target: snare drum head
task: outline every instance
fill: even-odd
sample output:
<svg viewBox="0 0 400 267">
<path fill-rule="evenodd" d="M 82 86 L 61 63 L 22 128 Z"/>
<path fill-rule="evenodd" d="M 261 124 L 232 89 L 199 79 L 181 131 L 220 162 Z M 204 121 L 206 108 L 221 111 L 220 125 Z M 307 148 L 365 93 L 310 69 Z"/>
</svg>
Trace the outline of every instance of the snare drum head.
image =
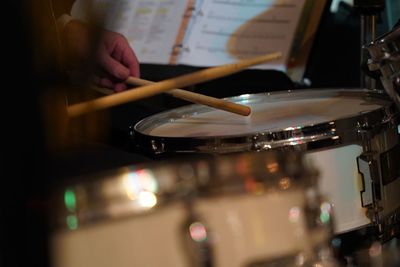
<svg viewBox="0 0 400 267">
<path fill-rule="evenodd" d="M 199 105 L 190 105 L 154 115 L 143 120 L 135 125 L 135 131 L 141 137 L 146 136 L 153 140 L 159 138 L 165 140 L 169 138 L 194 139 L 214 139 L 240 137 L 252 137 L 266 134 L 296 130 L 328 123 L 333 123 L 343 119 L 352 118 L 375 112 L 387 112 L 392 103 L 382 92 L 374 92 L 364 90 L 342 89 L 324 89 L 320 90 L 303 90 L 244 95 L 227 99 L 234 102 L 249 106 L 253 112 L 247 117 Z M 350 129 L 355 125 L 349 125 Z M 377 117 L 383 116 L 380 113 Z"/>
</svg>

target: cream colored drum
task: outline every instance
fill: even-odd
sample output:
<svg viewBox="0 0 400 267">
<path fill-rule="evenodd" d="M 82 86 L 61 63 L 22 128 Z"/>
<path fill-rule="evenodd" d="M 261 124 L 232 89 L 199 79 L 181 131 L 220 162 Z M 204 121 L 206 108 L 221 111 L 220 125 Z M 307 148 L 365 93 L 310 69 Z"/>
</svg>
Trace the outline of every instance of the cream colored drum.
<svg viewBox="0 0 400 267">
<path fill-rule="evenodd" d="M 167 162 L 150 165 L 133 166 L 96 175 L 93 182 L 83 181 L 65 187 L 56 194 L 54 211 L 55 229 L 51 236 L 52 267 L 162 266 L 169 267 L 194 266 L 239 267 L 274 266 L 337 266 L 330 249 L 332 210 L 330 204 L 322 200 L 316 187 L 317 175 L 306 163 L 299 153 L 288 155 L 271 151 L 267 152 L 219 156 L 182 162 Z"/>
<path fill-rule="evenodd" d="M 372 224 L 378 227 L 382 238 L 390 238 L 399 227 L 400 189 L 399 167 L 397 163 L 400 155 L 398 126 L 399 122 L 399 115 L 395 106 L 384 92 L 347 89 L 315 89 L 247 95 L 230 98 L 229 100 L 251 106 L 252 112 L 249 118 L 198 105 L 191 105 L 151 116 L 136 124 L 134 128 L 134 138 L 141 149 L 153 155 L 162 155 L 172 153 L 226 153 L 242 151 L 259 151 L 272 149 L 285 150 L 302 150 L 321 172 L 320 190 L 330 199 L 335 211 L 335 233 L 343 233 Z"/>
</svg>

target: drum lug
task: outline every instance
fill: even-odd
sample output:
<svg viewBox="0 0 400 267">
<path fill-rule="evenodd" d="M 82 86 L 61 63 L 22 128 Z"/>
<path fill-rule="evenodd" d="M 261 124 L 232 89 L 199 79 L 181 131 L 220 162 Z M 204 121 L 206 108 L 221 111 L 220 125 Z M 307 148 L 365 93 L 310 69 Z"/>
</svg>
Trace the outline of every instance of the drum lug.
<svg viewBox="0 0 400 267">
<path fill-rule="evenodd" d="M 362 207 L 366 207 L 371 208 L 376 201 L 376 197 L 374 193 L 375 186 L 374 177 L 377 177 L 378 171 L 376 163 L 372 154 L 370 153 L 364 153 L 357 158 L 358 170 L 362 177 L 362 190 L 360 191 L 361 197 Z"/>
<path fill-rule="evenodd" d="M 130 125 L 128 128 L 128 136 L 132 139 L 134 139 L 135 135 L 134 126 Z"/>
<path fill-rule="evenodd" d="M 258 133 L 253 136 L 252 135 L 251 141 L 252 145 L 251 146 L 251 150 L 256 151 L 261 151 L 263 150 L 263 146 L 262 146 L 260 141 L 264 133 Z M 264 151 L 266 149 L 267 147 L 264 147 Z M 269 148 L 271 148 L 270 146 Z"/>
<path fill-rule="evenodd" d="M 155 154 L 160 154 L 165 152 L 165 144 L 160 140 L 153 140 L 155 139 L 151 140 L 151 147 L 152 149 Z"/>
<path fill-rule="evenodd" d="M 379 179 L 379 174 L 377 162 L 375 159 L 376 153 L 370 152 L 365 152 L 357 158 L 358 170 L 362 177 L 362 183 L 363 189 L 360 191 L 362 206 L 368 209 L 366 215 L 371 221 L 375 227 L 377 227 L 379 233 L 382 233 L 382 228 L 380 215 L 384 208 L 380 205 L 381 195 L 382 194 Z"/>
</svg>

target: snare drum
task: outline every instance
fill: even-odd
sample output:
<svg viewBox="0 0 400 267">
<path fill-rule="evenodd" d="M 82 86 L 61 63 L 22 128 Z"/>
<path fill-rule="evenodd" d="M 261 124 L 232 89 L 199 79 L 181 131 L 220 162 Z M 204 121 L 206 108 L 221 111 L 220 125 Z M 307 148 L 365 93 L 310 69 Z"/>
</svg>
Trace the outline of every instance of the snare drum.
<svg viewBox="0 0 400 267">
<path fill-rule="evenodd" d="M 148 117 L 136 124 L 134 128 L 134 137 L 140 149 L 154 155 L 161 155 L 171 153 L 226 153 L 242 151 L 258 151 L 274 149 L 281 150 L 300 150 L 306 152 L 306 157 L 310 159 L 321 172 L 320 190 L 330 199 L 335 211 L 335 233 L 343 233 L 372 224 L 379 226 L 381 238 L 389 238 L 395 234 L 393 229 L 399 230 L 400 184 L 398 159 L 400 154 L 398 125 L 399 115 L 395 105 L 382 91 L 346 89 L 311 89 L 285 92 L 246 95 L 230 98 L 228 100 L 250 106 L 253 112 L 249 117 L 245 117 L 199 105 L 191 105 L 175 109 Z"/>
<path fill-rule="evenodd" d="M 317 173 L 305 163 L 300 153 L 288 155 L 271 151 L 259 153 L 245 153 L 186 161 L 164 162 L 150 165 L 132 166 L 95 175 L 91 182 L 86 179 L 64 187 L 55 195 L 53 215 L 56 227 L 51 239 L 53 267 L 163 266 L 167 267 L 200 266 L 232 267 L 279 266 L 335 266 L 335 260 L 331 255 L 329 243 L 332 232 L 331 223 L 332 213 L 330 204 L 322 200 L 316 186 Z"/>
</svg>

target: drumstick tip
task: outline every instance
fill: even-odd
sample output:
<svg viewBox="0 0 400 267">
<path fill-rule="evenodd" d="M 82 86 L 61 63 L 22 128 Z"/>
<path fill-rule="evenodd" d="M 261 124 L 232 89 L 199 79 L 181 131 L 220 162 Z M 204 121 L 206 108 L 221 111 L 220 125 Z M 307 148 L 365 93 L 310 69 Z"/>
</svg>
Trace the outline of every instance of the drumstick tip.
<svg viewBox="0 0 400 267">
<path fill-rule="evenodd" d="M 243 115 L 246 116 L 252 115 L 251 114 L 251 108 L 249 106 L 245 106 L 245 110 Z"/>
</svg>

